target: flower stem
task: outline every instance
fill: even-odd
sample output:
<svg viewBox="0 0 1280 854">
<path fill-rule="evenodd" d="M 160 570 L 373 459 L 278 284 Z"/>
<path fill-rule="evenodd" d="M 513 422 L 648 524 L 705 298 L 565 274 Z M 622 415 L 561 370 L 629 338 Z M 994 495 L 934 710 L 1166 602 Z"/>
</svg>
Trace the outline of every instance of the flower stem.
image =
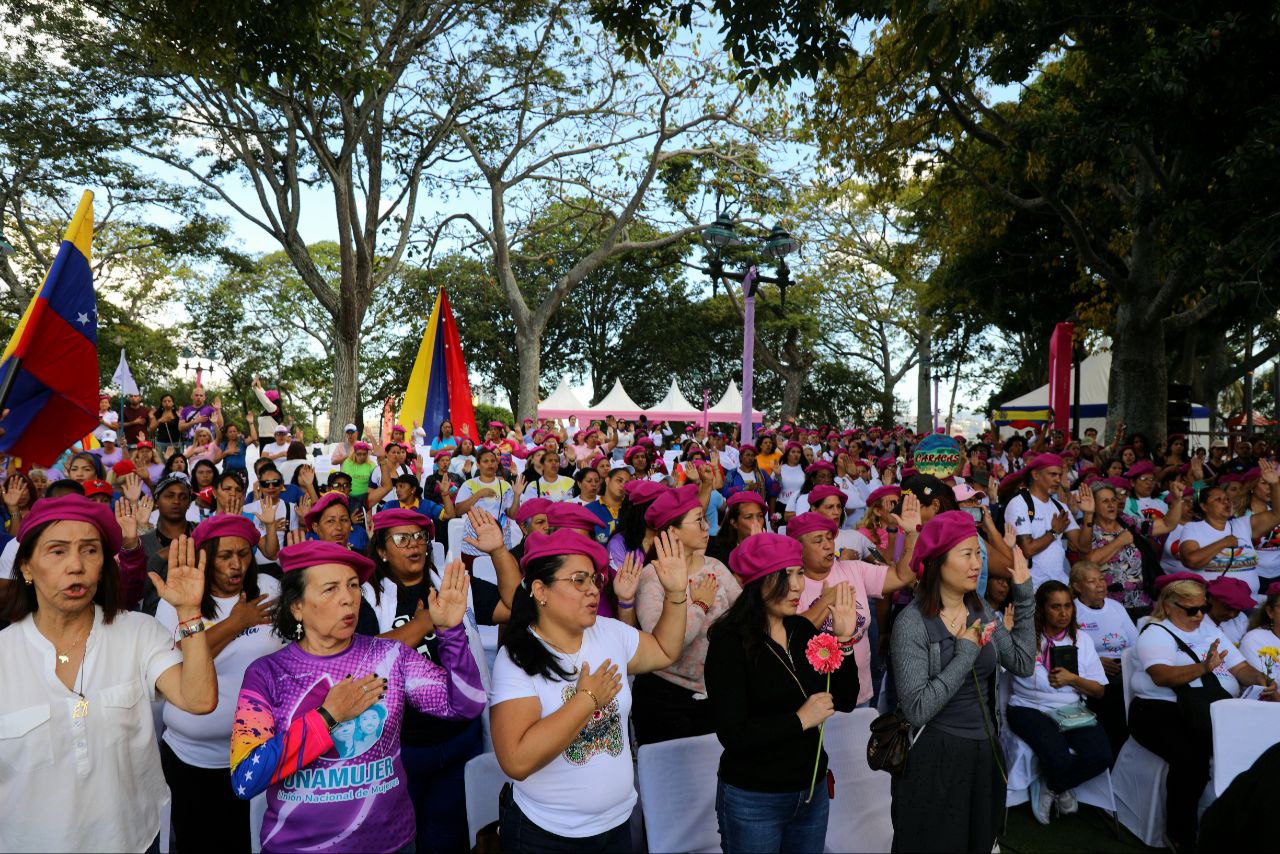
<svg viewBox="0 0 1280 854">
<path fill-rule="evenodd" d="M 816 784 L 816 779 L 821 757 L 823 740 L 825 732 L 825 720 L 820 726 L 818 747 L 812 776 L 809 794 L 806 803 L 811 802 L 813 797 Z M 827 674 L 826 691 L 830 693 L 830 685 L 831 675 L 829 671 Z"/>
</svg>

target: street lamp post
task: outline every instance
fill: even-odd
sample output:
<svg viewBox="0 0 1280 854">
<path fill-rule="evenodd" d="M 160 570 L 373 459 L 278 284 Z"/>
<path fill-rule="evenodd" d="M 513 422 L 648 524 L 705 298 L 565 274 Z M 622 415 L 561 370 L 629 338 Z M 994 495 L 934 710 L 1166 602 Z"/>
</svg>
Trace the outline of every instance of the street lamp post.
<svg viewBox="0 0 1280 854">
<path fill-rule="evenodd" d="M 743 290 L 743 327 L 742 408 L 740 430 L 740 441 L 750 443 L 754 437 L 754 420 L 752 416 L 753 372 L 755 325 L 755 297 L 761 282 L 779 285 L 781 301 L 785 305 L 786 288 L 791 284 L 790 272 L 784 258 L 798 249 L 798 242 L 779 225 L 775 225 L 762 248 L 762 253 L 777 264 L 777 277 L 762 275 L 755 264 L 740 272 L 725 269 L 722 254 L 724 249 L 745 244 L 735 233 L 733 217 L 726 213 L 720 213 L 713 225 L 703 229 L 702 237 L 709 250 L 703 273 L 711 277 L 714 286 L 721 280 L 731 280 L 741 283 Z"/>
</svg>

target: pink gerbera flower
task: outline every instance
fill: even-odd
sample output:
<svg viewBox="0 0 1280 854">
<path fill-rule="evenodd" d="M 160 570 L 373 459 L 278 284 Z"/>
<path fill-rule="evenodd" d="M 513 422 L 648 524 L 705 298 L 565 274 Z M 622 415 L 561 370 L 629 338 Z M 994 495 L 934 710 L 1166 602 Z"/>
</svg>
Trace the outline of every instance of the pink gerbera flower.
<svg viewBox="0 0 1280 854">
<path fill-rule="evenodd" d="M 806 646 L 806 657 L 810 665 L 817 673 L 829 675 L 842 665 L 844 656 L 839 647 L 839 643 L 833 635 L 826 633 L 821 633 L 813 637 Z"/>
</svg>

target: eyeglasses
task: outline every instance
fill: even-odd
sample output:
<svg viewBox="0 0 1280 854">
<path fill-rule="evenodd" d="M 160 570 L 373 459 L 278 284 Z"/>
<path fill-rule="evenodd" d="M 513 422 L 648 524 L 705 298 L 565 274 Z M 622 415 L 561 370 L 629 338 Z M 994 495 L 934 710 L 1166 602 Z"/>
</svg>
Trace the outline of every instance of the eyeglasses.
<svg viewBox="0 0 1280 854">
<path fill-rule="evenodd" d="M 604 576 L 598 572 L 591 573 L 583 572 L 577 572 L 570 576 L 566 577 L 555 577 L 550 580 L 552 583 L 560 581 L 570 581 L 579 592 L 589 592 L 593 586 L 597 589 L 603 589 L 605 581 Z"/>
<path fill-rule="evenodd" d="M 261 487 L 265 489 L 280 488 L 283 486 L 283 480 L 260 480 L 259 483 Z"/>
<path fill-rule="evenodd" d="M 704 515 L 696 520 L 692 520 L 692 523 L 698 527 L 709 530 L 709 522 Z M 691 520 L 686 520 L 683 524 L 691 524 Z"/>
<path fill-rule="evenodd" d="M 389 540 L 398 548 L 406 548 L 412 543 L 423 543 L 426 539 L 426 534 L 422 531 L 418 531 L 413 533 L 397 533 L 390 535 Z"/>
<path fill-rule="evenodd" d="M 1206 603 L 1196 606 L 1188 606 L 1178 602 L 1174 602 L 1173 604 L 1184 611 L 1190 618 L 1198 614 L 1208 615 L 1210 611 L 1210 605 Z"/>
<path fill-rule="evenodd" d="M 329 486 L 329 490 L 336 490 L 349 493 L 353 486 L 349 483 L 343 482 L 338 482 Z"/>
</svg>

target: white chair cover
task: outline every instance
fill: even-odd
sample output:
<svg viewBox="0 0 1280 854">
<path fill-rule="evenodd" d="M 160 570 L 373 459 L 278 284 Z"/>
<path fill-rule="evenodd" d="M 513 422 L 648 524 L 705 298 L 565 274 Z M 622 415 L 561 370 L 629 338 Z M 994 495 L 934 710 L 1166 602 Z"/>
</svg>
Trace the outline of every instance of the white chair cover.
<svg viewBox="0 0 1280 854">
<path fill-rule="evenodd" d="M 656 852 L 719 852 L 721 848 L 715 806 L 718 766 L 722 749 L 715 734 L 645 745 L 639 748 L 637 762 L 637 782 L 648 838 L 648 850 Z"/>
<path fill-rule="evenodd" d="M 464 781 L 468 827 L 471 845 L 475 846 L 476 836 L 479 830 L 499 818 L 499 806 L 498 801 L 501 788 L 509 779 L 502 771 L 494 753 L 488 752 L 470 759 L 464 769 Z"/>
<path fill-rule="evenodd" d="M 1220 797 L 1237 775 L 1251 767 L 1261 754 L 1280 741 L 1280 707 L 1274 704 L 1255 700 L 1229 699 L 1212 703 L 1211 711 L 1214 752 L 1212 771 L 1212 787 L 1216 796 Z"/>
<path fill-rule="evenodd" d="M 866 763 L 866 746 L 869 739 L 871 722 L 878 716 L 876 710 L 867 708 L 845 713 L 837 713 L 827 720 L 823 744 L 829 756 L 829 765 L 835 776 L 835 798 L 830 805 L 830 814 L 825 843 L 826 852 L 858 851 L 863 852 L 887 852 L 891 850 L 893 834 L 891 819 L 891 776 L 885 772 L 873 771 Z M 816 796 L 824 796 L 824 783 L 820 779 Z"/>
<path fill-rule="evenodd" d="M 437 568 L 441 568 L 445 566 L 447 556 L 445 548 L 443 544 L 437 541 L 432 541 L 432 551 L 433 563 Z"/>
<path fill-rule="evenodd" d="M 447 521 L 447 537 L 449 545 L 446 557 L 446 562 L 451 562 L 460 558 L 462 541 L 465 529 L 465 520 L 462 518 L 454 518 Z"/>
</svg>

